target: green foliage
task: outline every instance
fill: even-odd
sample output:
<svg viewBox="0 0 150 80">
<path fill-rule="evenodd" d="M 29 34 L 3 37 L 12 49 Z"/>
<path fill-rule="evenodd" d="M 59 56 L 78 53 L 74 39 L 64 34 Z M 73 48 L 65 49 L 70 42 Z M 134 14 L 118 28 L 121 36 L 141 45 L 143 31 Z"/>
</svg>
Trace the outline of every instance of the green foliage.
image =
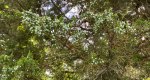
<svg viewBox="0 0 150 80">
<path fill-rule="evenodd" d="M 25 0 L 18 1 L 14 1 L 14 6 L 9 3 L 11 1 L 2 2 L 2 5 L 0 5 L 0 80 L 111 80 L 142 80 L 140 79 L 148 80 L 150 76 L 150 64 L 149 60 L 150 44 L 149 46 L 150 38 L 150 21 L 140 16 L 134 19 L 124 19 L 128 13 L 124 13 L 120 18 L 120 14 L 125 11 L 121 9 L 127 10 L 133 7 L 131 4 L 134 1 L 122 1 L 130 4 L 129 6 L 123 6 L 118 9 L 122 12 L 117 11 L 116 7 L 113 5 L 120 5 L 124 3 L 118 4 L 114 4 L 111 0 L 101 1 L 97 0 L 84 2 L 87 7 L 87 11 L 81 14 L 81 18 L 79 19 L 66 20 L 62 17 L 56 18 L 52 18 L 49 16 L 41 16 L 37 10 L 39 6 L 38 1 L 34 0 L 29 1 Z M 73 30 L 73 28 L 77 27 L 76 22 L 81 19 L 86 19 L 89 23 L 92 28 L 92 34 L 89 35 L 87 31 L 83 30 Z M 92 37 L 94 44 L 89 44 L 88 48 L 85 49 L 84 42 L 88 37 Z M 75 4 L 78 4 L 79 0 L 75 1 L 71 1 Z M 70 37 L 72 38 L 72 41 L 69 41 Z"/>
</svg>

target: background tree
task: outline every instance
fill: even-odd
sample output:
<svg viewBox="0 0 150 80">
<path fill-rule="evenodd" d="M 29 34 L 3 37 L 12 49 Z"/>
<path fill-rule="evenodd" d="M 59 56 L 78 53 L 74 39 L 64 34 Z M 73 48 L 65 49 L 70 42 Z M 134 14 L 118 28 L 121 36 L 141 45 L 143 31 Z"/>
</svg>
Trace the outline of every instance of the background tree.
<svg viewBox="0 0 150 80">
<path fill-rule="evenodd" d="M 149 79 L 150 75 L 149 68 L 150 70 L 149 60 L 150 44 L 150 23 L 149 18 L 150 14 L 149 9 L 150 2 L 147 0 L 125 0 L 96 0 L 92 1 L 88 0 L 48 0 L 50 1 L 42 0 L 0 0 L 0 54 L 0 79 L 5 80 L 134 80 Z M 66 12 L 62 11 L 67 8 Z M 44 11 L 47 13 L 43 15 Z"/>
</svg>

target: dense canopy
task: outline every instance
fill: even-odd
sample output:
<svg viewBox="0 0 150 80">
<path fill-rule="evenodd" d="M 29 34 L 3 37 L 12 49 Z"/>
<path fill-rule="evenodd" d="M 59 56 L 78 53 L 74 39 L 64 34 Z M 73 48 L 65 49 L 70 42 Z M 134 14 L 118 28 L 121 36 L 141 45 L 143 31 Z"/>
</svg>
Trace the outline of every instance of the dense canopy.
<svg viewBox="0 0 150 80">
<path fill-rule="evenodd" d="M 150 80 L 150 0 L 0 0 L 0 80 Z"/>
</svg>

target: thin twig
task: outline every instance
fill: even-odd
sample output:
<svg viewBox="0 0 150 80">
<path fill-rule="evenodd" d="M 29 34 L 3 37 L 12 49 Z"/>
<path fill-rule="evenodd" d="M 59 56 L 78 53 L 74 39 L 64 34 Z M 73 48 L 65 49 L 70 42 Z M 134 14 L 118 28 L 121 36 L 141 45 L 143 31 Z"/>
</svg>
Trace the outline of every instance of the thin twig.
<svg viewBox="0 0 150 80">
<path fill-rule="evenodd" d="M 63 16 L 69 20 L 69 18 L 65 16 L 65 15 L 55 3 L 53 0 L 51 0 L 52 4 L 58 9 L 56 10 L 60 10 L 59 11 Z"/>
</svg>

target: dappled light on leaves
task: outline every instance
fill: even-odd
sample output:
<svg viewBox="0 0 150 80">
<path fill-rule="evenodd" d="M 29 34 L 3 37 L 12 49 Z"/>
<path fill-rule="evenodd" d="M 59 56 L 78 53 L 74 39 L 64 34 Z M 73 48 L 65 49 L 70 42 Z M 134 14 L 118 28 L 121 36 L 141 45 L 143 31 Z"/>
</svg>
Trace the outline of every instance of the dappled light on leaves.
<svg viewBox="0 0 150 80">
<path fill-rule="evenodd" d="M 149 80 L 150 78 L 150 40 L 150 7 L 149 9 L 150 2 L 147 0 L 95 0 L 92 1 L 88 0 L 22 0 L 0 0 L 0 80 Z"/>
</svg>

